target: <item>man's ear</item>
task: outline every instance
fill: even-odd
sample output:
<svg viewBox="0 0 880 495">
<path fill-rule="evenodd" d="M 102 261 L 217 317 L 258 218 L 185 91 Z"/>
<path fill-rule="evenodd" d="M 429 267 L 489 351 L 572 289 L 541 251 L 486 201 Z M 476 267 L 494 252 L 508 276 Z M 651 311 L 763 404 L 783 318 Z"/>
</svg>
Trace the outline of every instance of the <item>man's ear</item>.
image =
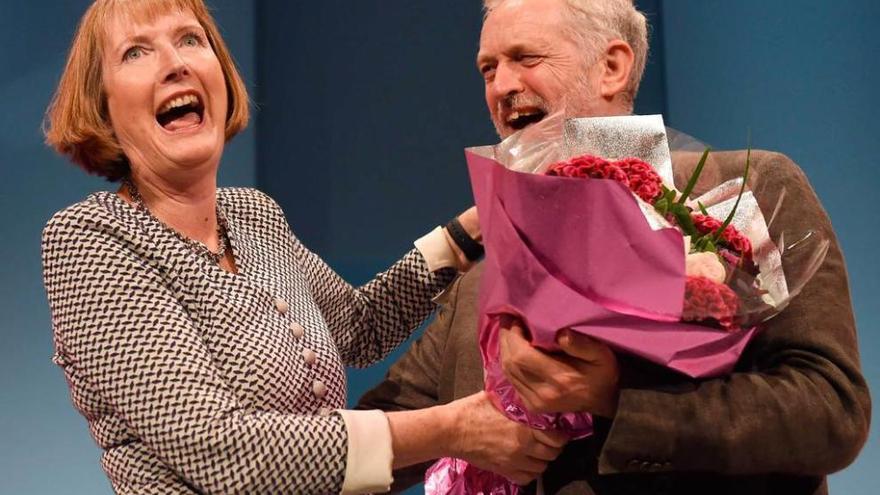
<svg viewBox="0 0 880 495">
<path fill-rule="evenodd" d="M 598 60 L 598 65 L 602 68 L 599 82 L 600 86 L 600 95 L 606 99 L 612 99 L 626 89 L 633 68 L 634 60 L 634 54 L 632 49 L 629 44 L 619 39 L 610 41 L 607 45 L 602 57 Z"/>
</svg>

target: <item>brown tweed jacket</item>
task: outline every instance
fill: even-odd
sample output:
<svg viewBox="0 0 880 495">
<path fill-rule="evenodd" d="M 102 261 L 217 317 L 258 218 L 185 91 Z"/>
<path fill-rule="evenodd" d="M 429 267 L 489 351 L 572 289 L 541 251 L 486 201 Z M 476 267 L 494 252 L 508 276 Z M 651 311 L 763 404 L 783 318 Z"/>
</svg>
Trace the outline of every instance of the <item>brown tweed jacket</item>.
<svg viewBox="0 0 880 495">
<path fill-rule="evenodd" d="M 771 237 L 778 240 L 780 231 L 802 232 L 813 228 L 832 240 L 830 251 L 818 272 L 788 308 L 767 323 L 747 349 L 731 376 L 698 382 L 627 356 L 621 356 L 622 384 L 618 414 L 612 421 L 598 421 L 596 435 L 570 444 L 544 474 L 546 493 L 647 494 L 674 493 L 726 494 L 827 494 L 825 475 L 848 466 L 867 438 L 870 414 L 869 391 L 860 370 L 855 327 L 844 260 L 827 215 L 801 170 L 783 154 L 753 151 L 750 185 L 764 213 L 772 212 L 784 188 L 786 198 L 771 229 Z M 449 292 L 438 317 L 389 372 L 385 380 L 362 398 L 358 407 L 392 410 L 424 408 L 453 400 L 483 389 L 483 377 L 476 337 L 477 301 L 480 267 L 460 279 Z M 697 188 L 698 193 L 741 174 L 746 152 L 714 152 Z M 679 188 L 693 169 L 697 156 L 694 152 L 673 154 Z M 398 489 L 420 482 L 426 465 L 395 473 Z M 788 272 L 799 267 L 785 265 Z"/>
</svg>

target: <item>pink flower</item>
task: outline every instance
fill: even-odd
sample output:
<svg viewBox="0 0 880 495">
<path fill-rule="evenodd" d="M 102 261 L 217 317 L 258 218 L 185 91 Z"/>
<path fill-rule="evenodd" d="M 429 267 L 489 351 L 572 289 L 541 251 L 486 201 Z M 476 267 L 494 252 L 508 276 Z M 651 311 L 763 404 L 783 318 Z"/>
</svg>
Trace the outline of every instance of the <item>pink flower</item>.
<svg viewBox="0 0 880 495">
<path fill-rule="evenodd" d="M 714 253 L 708 252 L 699 252 L 686 255 L 686 275 L 693 277 L 703 277 L 717 283 L 723 283 L 726 277 L 726 271 L 718 256 Z"/>
</svg>

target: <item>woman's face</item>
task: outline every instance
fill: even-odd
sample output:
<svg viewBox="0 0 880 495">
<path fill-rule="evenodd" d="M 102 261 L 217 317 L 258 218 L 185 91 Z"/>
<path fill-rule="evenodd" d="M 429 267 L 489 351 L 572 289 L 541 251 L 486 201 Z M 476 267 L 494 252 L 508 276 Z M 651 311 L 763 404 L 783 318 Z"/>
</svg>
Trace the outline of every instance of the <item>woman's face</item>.
<svg viewBox="0 0 880 495">
<path fill-rule="evenodd" d="M 225 125 L 227 113 L 227 90 L 221 66 L 207 39 L 206 34 L 194 16 L 188 12 L 169 12 L 148 23 L 139 23 L 119 17 L 108 27 L 103 59 L 103 82 L 112 127 L 125 154 L 135 172 L 146 167 L 159 176 L 217 166 L 225 141 Z"/>
</svg>

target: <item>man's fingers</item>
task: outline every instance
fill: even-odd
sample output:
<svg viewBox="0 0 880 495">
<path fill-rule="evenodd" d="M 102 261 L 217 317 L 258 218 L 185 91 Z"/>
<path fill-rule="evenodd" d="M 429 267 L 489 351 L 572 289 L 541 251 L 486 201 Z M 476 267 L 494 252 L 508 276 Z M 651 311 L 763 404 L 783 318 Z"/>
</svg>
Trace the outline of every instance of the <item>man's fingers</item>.
<svg viewBox="0 0 880 495">
<path fill-rule="evenodd" d="M 523 340 L 527 340 L 521 323 L 518 320 L 513 322 L 509 330 L 513 335 Z"/>
<path fill-rule="evenodd" d="M 535 412 L 542 412 L 538 410 L 541 403 L 541 393 L 539 392 L 540 382 L 527 379 L 523 380 L 509 376 L 509 380 L 516 390 L 525 407 L 530 411 Z"/>
<path fill-rule="evenodd" d="M 558 336 L 557 341 L 562 351 L 571 356 L 586 361 L 591 362 L 600 361 L 606 359 L 611 351 L 609 347 L 603 343 L 588 336 L 573 331 L 569 329 L 564 329 Z"/>
</svg>

